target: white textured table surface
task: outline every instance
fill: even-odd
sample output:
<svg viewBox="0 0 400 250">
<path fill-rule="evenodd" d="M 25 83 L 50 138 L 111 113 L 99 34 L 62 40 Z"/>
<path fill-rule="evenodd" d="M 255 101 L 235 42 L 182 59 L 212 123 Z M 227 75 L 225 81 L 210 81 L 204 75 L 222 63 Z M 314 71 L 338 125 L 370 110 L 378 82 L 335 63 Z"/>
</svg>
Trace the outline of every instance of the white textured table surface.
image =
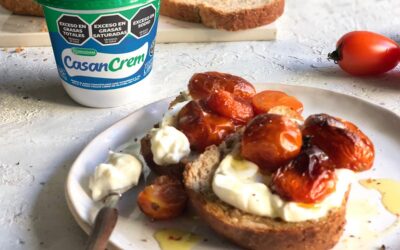
<svg viewBox="0 0 400 250">
<path fill-rule="evenodd" d="M 82 249 L 87 238 L 74 221 L 67 208 L 64 196 L 64 185 L 69 166 L 77 155 L 94 136 L 121 118 L 144 105 L 165 97 L 173 95 L 184 88 L 189 77 L 195 72 L 214 70 L 234 73 L 242 76 L 253 82 L 278 82 L 318 87 L 334 90 L 363 98 L 400 114 L 400 74 L 398 70 L 388 74 L 374 78 L 353 78 L 341 72 L 333 63 L 326 60 L 326 56 L 333 48 L 336 41 L 343 33 L 358 29 L 366 29 L 379 32 L 400 41 L 400 6 L 397 0 L 341 0 L 333 1 L 309 0 L 305 1 L 287 0 L 286 15 L 280 19 L 278 40 L 274 42 L 256 42 L 205 44 L 169 44 L 157 45 L 156 56 L 152 83 L 157 90 L 150 96 L 135 101 L 130 105 L 113 109 L 90 109 L 77 105 L 67 96 L 59 82 L 51 48 L 26 49 L 20 53 L 13 53 L 12 49 L 0 53 L 0 249 Z"/>
</svg>

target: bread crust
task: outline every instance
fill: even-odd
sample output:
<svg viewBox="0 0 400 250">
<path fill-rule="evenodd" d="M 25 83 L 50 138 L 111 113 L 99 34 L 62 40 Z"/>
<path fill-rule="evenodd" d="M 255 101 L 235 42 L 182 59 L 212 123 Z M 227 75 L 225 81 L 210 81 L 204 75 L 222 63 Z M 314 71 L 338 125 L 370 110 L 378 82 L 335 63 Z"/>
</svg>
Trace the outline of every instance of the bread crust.
<svg viewBox="0 0 400 250">
<path fill-rule="evenodd" d="M 224 29 L 230 31 L 234 31 L 253 28 L 272 23 L 283 14 L 284 10 L 285 0 L 278 0 L 272 1 L 268 4 L 258 8 L 248 9 L 244 9 L 239 11 L 229 12 L 225 12 L 203 4 L 195 5 L 189 4 L 182 2 L 178 2 L 175 0 L 163 0 L 161 3 L 161 8 L 160 13 L 163 15 L 180 20 L 184 21 L 202 23 L 209 28 Z"/>
<path fill-rule="evenodd" d="M 327 216 L 318 220 L 299 222 L 285 222 L 281 220 L 252 215 L 241 211 L 221 201 L 212 191 L 211 184 L 214 173 L 220 162 L 223 156 L 220 151 L 216 146 L 211 146 L 195 161 L 187 165 L 184 174 L 184 183 L 191 202 L 193 206 L 201 217 L 218 233 L 240 246 L 246 249 L 263 250 L 320 250 L 331 249 L 338 241 L 344 229 L 345 223 L 345 212 L 348 194 L 348 191 L 340 208 L 332 209 Z"/>
<path fill-rule="evenodd" d="M 201 23 L 201 18 L 199 14 L 199 8 L 198 6 L 185 3 L 179 3 L 172 0 L 162 0 L 160 6 L 160 14 L 176 19 L 185 21 L 190 22 Z"/>
<path fill-rule="evenodd" d="M 155 163 L 153 159 L 153 154 L 151 150 L 151 137 L 148 133 L 146 136 L 141 139 L 141 153 L 146 163 L 151 170 L 158 175 L 165 175 L 174 176 L 182 180 L 182 176 L 186 162 L 187 161 L 182 161 L 176 164 L 174 164 L 166 166 L 161 166 Z"/>
<path fill-rule="evenodd" d="M 15 14 L 23 15 L 42 16 L 44 16 L 43 11 L 41 6 L 33 0 L 0 0 L 0 5 L 1 5 L 5 8 L 11 11 Z"/>
</svg>

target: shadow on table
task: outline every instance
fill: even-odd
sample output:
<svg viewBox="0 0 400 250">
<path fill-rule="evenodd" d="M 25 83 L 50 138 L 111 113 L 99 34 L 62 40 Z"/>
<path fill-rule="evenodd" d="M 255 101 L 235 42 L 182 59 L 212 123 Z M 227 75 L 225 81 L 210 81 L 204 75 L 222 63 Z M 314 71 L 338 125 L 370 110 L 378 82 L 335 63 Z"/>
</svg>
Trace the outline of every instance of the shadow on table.
<svg viewBox="0 0 400 250">
<path fill-rule="evenodd" d="M 336 83 L 339 79 L 348 82 L 352 79 L 354 83 L 368 85 L 369 87 L 373 87 L 393 90 L 400 91 L 400 71 L 398 68 L 381 75 L 375 76 L 353 76 L 348 74 L 342 70 L 339 66 L 334 64 L 333 61 L 330 65 L 324 62 L 320 65 L 314 62 L 305 63 L 303 64 L 297 64 L 285 65 L 289 67 L 300 76 L 302 74 L 311 74 L 314 76 L 318 76 L 323 77 L 325 82 L 329 82 L 329 80 L 335 80 Z"/>
<path fill-rule="evenodd" d="M 86 234 L 80 229 L 78 225 L 74 220 L 68 208 L 64 194 L 64 188 L 68 171 L 73 160 L 78 154 L 80 149 L 77 146 L 78 150 L 74 149 L 69 155 L 67 153 L 59 162 L 55 163 L 58 167 L 54 168 L 56 170 L 51 177 L 49 177 L 47 182 L 42 182 L 40 183 L 43 187 L 35 202 L 32 213 L 32 218 L 34 218 L 32 233 L 36 236 L 40 243 L 39 249 L 56 249 L 60 250 L 79 249 L 83 249 L 87 238 Z"/>
<path fill-rule="evenodd" d="M 331 77 L 338 79 L 347 79 L 354 78 L 357 82 L 361 82 L 372 87 L 382 88 L 396 90 L 400 90 L 400 72 L 396 70 L 391 71 L 381 75 L 376 76 L 362 77 L 352 76 L 342 71 L 339 67 L 337 68 L 331 68 L 328 70 L 321 71 L 317 70 L 318 74 L 319 74 L 328 79 Z"/>
<path fill-rule="evenodd" d="M 11 82 L 4 83 L 4 88 L 3 86 L 2 91 L 7 93 L 11 95 L 17 96 L 24 99 L 28 99 L 40 102 L 47 102 L 53 104 L 63 105 L 65 106 L 82 107 L 71 99 L 66 92 L 63 87 L 59 80 L 58 76 L 51 76 L 45 81 L 38 79 L 33 79 L 21 78 L 14 80 Z"/>
</svg>

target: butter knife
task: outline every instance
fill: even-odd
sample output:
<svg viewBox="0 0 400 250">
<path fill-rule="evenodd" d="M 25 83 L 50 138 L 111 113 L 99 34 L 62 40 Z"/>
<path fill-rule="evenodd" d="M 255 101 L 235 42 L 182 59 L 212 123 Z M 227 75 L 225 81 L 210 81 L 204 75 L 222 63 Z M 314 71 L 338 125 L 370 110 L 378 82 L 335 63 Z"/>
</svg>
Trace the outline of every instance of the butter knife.
<svg viewBox="0 0 400 250">
<path fill-rule="evenodd" d="M 90 235 L 86 246 L 86 250 L 102 250 L 106 249 L 109 239 L 116 225 L 118 217 L 118 210 L 116 207 L 119 200 L 122 195 L 123 194 L 114 192 L 115 193 L 111 193 L 104 198 L 104 205 L 101 209 L 96 216 L 93 228 Z"/>
</svg>

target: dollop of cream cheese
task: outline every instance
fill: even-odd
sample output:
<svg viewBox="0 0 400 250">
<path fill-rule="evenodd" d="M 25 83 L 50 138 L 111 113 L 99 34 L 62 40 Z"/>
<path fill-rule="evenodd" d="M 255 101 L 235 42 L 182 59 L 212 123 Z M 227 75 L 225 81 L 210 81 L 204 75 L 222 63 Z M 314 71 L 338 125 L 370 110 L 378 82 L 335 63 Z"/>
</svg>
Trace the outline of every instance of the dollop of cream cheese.
<svg viewBox="0 0 400 250">
<path fill-rule="evenodd" d="M 188 139 L 185 134 L 180 131 L 176 129 L 178 116 L 179 111 L 191 100 L 187 100 L 176 104 L 166 112 L 160 124 L 160 128 L 155 128 L 150 131 L 151 141 L 151 149 L 153 156 L 153 161 L 160 166 L 164 166 L 179 163 L 182 159 L 190 154 L 190 144 Z"/>
<path fill-rule="evenodd" d="M 135 157 L 129 154 L 119 153 L 110 152 L 109 157 L 107 163 L 103 163 L 97 166 L 94 173 L 91 177 L 89 181 L 89 187 L 92 192 L 92 196 L 93 200 L 97 201 L 101 200 L 111 193 L 114 192 L 122 193 L 137 185 L 139 181 L 142 169 L 142 165 L 140 161 Z"/>
<path fill-rule="evenodd" d="M 299 222 L 309 220 L 316 220 L 327 215 L 332 208 L 340 207 L 347 191 L 354 178 L 354 172 L 347 169 L 336 169 L 335 173 L 337 177 L 336 190 L 325 198 L 322 202 L 310 205 L 290 201 L 286 201 L 280 198 L 280 196 L 273 194 L 266 184 L 270 179 L 260 174 L 258 166 L 252 162 L 241 159 L 229 154 L 221 162 L 215 173 L 212 184 L 212 188 L 215 194 L 223 201 L 243 211 L 254 215 L 278 218 L 288 222 Z"/>
<path fill-rule="evenodd" d="M 179 163 L 182 158 L 188 156 L 190 153 L 190 144 L 188 138 L 179 130 L 172 126 L 163 126 L 163 127 L 150 130 L 151 140 L 151 150 L 153 154 L 153 159 L 155 163 L 161 166 L 169 165 Z"/>
</svg>

